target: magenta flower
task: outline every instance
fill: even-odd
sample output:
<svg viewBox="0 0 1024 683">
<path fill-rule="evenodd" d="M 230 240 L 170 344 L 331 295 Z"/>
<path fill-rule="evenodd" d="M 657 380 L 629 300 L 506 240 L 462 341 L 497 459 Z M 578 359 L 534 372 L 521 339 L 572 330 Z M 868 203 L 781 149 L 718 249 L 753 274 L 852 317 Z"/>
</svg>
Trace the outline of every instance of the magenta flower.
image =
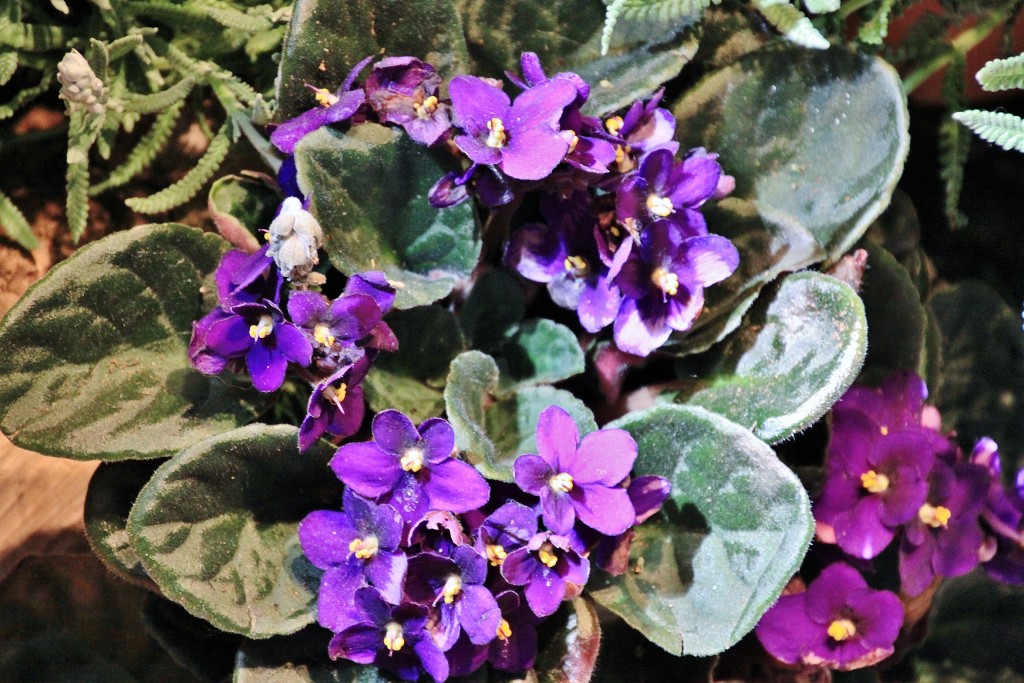
<svg viewBox="0 0 1024 683">
<path fill-rule="evenodd" d="M 573 596 L 585 585 L 590 573 L 590 562 L 581 556 L 577 550 L 571 547 L 569 538 L 546 531 L 535 535 L 528 544 L 509 554 L 501 565 L 501 576 L 511 585 L 524 587 L 524 594 L 530 609 L 539 617 L 545 617 L 554 613 L 571 588 Z"/>
<path fill-rule="evenodd" d="M 625 531 L 634 523 L 635 513 L 626 490 L 618 485 L 629 475 L 637 455 L 637 445 L 627 431 L 617 429 L 598 430 L 587 435 L 580 441 L 577 425 L 571 416 L 559 406 L 550 406 L 539 415 L 537 430 L 538 454 L 521 455 L 514 463 L 513 470 L 516 483 L 523 491 L 540 497 L 543 520 L 548 529 L 558 534 L 568 534 L 578 518 L 585 525 L 606 535 L 615 536 Z"/>
<path fill-rule="evenodd" d="M 904 621 L 902 605 L 895 593 L 870 589 L 860 573 L 845 563 L 836 563 L 827 567 L 804 593 L 783 596 L 761 619 L 754 632 L 769 654 L 785 664 L 819 666 L 842 670 L 852 670 L 872 665 L 892 654 L 895 640 Z"/>
<path fill-rule="evenodd" d="M 449 87 L 455 122 L 465 133 L 455 137 L 455 144 L 475 163 L 498 166 L 509 177 L 527 180 L 544 179 L 562 161 L 570 147 L 570 140 L 560 133 L 559 124 L 564 108 L 576 98 L 577 90 L 568 80 L 555 78 L 521 93 L 512 104 L 507 95 L 497 87 L 479 78 L 459 75 L 450 82 Z"/>
<path fill-rule="evenodd" d="M 452 456 L 456 453 L 454 431 L 448 422 L 439 418 L 428 419 L 417 428 L 408 417 L 396 410 L 385 410 L 376 415 L 372 424 L 374 441 L 344 444 L 331 461 L 331 467 L 341 481 L 361 495 L 393 504 L 409 526 L 417 522 L 430 510 L 437 509 L 460 513 L 480 507 L 487 502 L 490 489 L 483 477 L 470 465 Z"/>
</svg>

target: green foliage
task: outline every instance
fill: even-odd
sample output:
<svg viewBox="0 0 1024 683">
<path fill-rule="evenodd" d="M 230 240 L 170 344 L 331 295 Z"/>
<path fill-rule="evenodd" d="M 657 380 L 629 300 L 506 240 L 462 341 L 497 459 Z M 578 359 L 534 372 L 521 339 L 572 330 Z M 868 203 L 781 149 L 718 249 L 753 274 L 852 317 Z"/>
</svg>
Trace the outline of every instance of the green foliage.
<svg viewBox="0 0 1024 683">
<path fill-rule="evenodd" d="M 1024 152 L 1024 118 L 1005 112 L 995 112 L 980 110 L 967 110 L 953 114 L 953 119 L 969 128 L 985 141 L 998 145 L 1004 149 Z"/>
<path fill-rule="evenodd" d="M 722 0 L 606 0 L 607 9 L 601 37 L 601 54 L 607 53 L 611 42 L 613 33 L 620 17 L 632 20 L 670 26 L 682 23 L 695 23 L 701 19 L 705 10 L 713 4 L 716 4 Z"/>
<path fill-rule="evenodd" d="M 966 217 L 958 208 L 963 185 L 964 169 L 970 149 L 970 137 L 953 118 L 944 118 L 939 126 L 939 150 L 940 176 L 944 185 L 944 201 L 946 215 L 951 227 L 960 228 L 966 224 Z M 957 56 L 948 68 L 944 80 L 943 97 L 950 111 L 958 110 L 963 106 L 964 94 L 965 59 Z"/>
<path fill-rule="evenodd" d="M 229 377 L 205 377 L 191 368 L 186 354 L 193 323 L 212 308 L 212 273 L 227 245 L 221 238 L 177 224 L 144 226 L 111 235 L 84 248 L 57 266 L 18 301 L 0 324 L 0 429 L 18 445 L 52 455 L 87 460 L 112 460 L 165 457 L 206 438 L 253 420 L 261 401 Z"/>
<path fill-rule="evenodd" d="M 753 628 L 798 568 L 811 539 L 814 527 L 807 494 L 791 470 L 778 461 L 771 449 L 744 428 L 704 409 L 679 406 L 661 406 L 625 415 L 607 426 L 628 430 L 637 442 L 640 452 L 633 471 L 638 475 L 656 474 L 668 477 L 674 486 L 660 513 L 637 528 L 630 555 L 630 566 L 622 576 L 594 575 L 588 585 L 591 597 L 672 654 L 711 655 L 727 649 Z"/>
<path fill-rule="evenodd" d="M 976 79 L 983 89 L 991 92 L 1004 90 L 1024 88 L 1024 53 L 1010 58 L 990 60 L 976 75 Z"/>
<path fill-rule="evenodd" d="M 773 27 L 789 41 L 802 47 L 813 49 L 824 50 L 828 48 L 830 44 L 813 25 L 808 17 L 797 7 L 786 0 L 753 0 L 753 5 Z"/>
<path fill-rule="evenodd" d="M 172 185 L 151 196 L 143 198 L 131 198 L 125 201 L 129 208 L 144 214 L 162 213 L 181 205 L 196 196 L 205 184 L 214 176 L 230 149 L 230 137 L 225 125 L 212 139 L 208 148 L 199 161 L 185 176 Z"/>
<path fill-rule="evenodd" d="M 182 100 L 169 106 L 158 115 L 147 132 L 139 141 L 125 160 L 101 182 L 89 188 L 90 195 L 97 195 L 107 190 L 122 186 L 148 167 L 167 143 L 181 114 L 186 101 Z"/>
<path fill-rule="evenodd" d="M 4 192 L 0 192 L 0 226 L 9 237 L 26 249 L 35 249 L 38 245 L 38 241 L 33 233 L 30 225 L 22 213 Z"/>
<path fill-rule="evenodd" d="M 324 443 L 299 456 L 296 427 L 256 425 L 218 434 L 183 451 L 161 466 L 140 493 L 128 518 L 128 531 L 146 570 L 164 593 L 191 613 L 216 625 L 219 629 L 257 639 L 294 632 L 313 622 L 319 573 L 302 555 L 297 534 L 298 523 L 308 513 L 340 497 L 340 484 L 326 465 L 334 451 Z"/>
<path fill-rule="evenodd" d="M 888 28 L 891 12 L 897 0 L 881 0 L 872 17 L 862 24 L 858 32 L 858 36 L 860 40 L 866 43 L 876 45 L 880 45 L 888 33 Z"/>
</svg>

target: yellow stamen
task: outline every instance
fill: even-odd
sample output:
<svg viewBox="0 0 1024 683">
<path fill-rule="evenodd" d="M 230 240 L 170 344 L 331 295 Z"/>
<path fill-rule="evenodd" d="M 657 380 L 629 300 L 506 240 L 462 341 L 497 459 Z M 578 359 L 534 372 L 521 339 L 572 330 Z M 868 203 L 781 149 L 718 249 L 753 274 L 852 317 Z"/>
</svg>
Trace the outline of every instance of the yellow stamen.
<svg viewBox="0 0 1024 683">
<path fill-rule="evenodd" d="M 357 538 L 350 542 L 349 547 L 350 553 L 354 554 L 357 559 L 368 559 L 373 557 L 377 552 L 379 548 L 378 541 L 375 536 L 369 536 L 364 539 Z"/>
<path fill-rule="evenodd" d="M 845 641 L 856 634 L 856 626 L 849 619 L 838 619 L 832 621 L 827 631 L 828 635 L 834 640 L 840 642 Z"/>
<path fill-rule="evenodd" d="M 499 118 L 493 118 L 488 121 L 487 126 L 489 133 L 485 143 L 488 147 L 497 148 L 504 147 L 507 141 L 507 137 L 503 123 Z"/>
<path fill-rule="evenodd" d="M 881 426 L 879 432 L 880 430 L 881 435 L 885 436 L 888 435 L 889 431 L 888 427 L 884 426 Z"/>
<path fill-rule="evenodd" d="M 496 632 L 496 637 L 502 641 L 507 641 L 512 634 L 512 630 L 508 621 L 502 618 Z"/>
<path fill-rule="evenodd" d="M 579 138 L 574 132 L 568 149 L 567 154 L 574 152 L 579 142 Z"/>
<path fill-rule="evenodd" d="M 607 119 L 604 124 L 607 131 L 612 135 L 617 135 L 625 123 L 621 116 L 614 116 Z"/>
<path fill-rule="evenodd" d="M 452 604 L 461 591 L 462 585 L 462 581 L 460 577 L 456 575 L 453 575 L 448 577 L 442 591 L 442 594 L 445 604 Z"/>
<path fill-rule="evenodd" d="M 869 470 L 861 475 L 861 483 L 864 489 L 871 493 L 881 493 L 886 491 L 890 484 L 890 480 L 886 475 L 877 473 L 873 470 Z"/>
<path fill-rule="evenodd" d="M 436 96 L 427 96 L 422 103 L 413 102 L 413 107 L 418 118 L 424 120 L 430 118 L 434 113 L 438 107 L 439 101 Z"/>
<path fill-rule="evenodd" d="M 326 108 L 331 106 L 338 102 L 339 98 L 335 95 L 325 88 L 314 88 L 313 90 L 317 103 Z"/>
<path fill-rule="evenodd" d="M 546 542 L 538 549 L 538 559 L 549 568 L 554 568 L 558 561 L 558 558 L 555 554 L 555 548 L 550 542 Z"/>
<path fill-rule="evenodd" d="M 319 344 L 326 347 L 331 347 L 335 342 L 335 337 L 331 334 L 330 329 L 325 325 L 320 324 L 315 326 L 314 331 L 314 339 Z"/>
<path fill-rule="evenodd" d="M 500 544 L 488 544 L 485 548 L 487 558 L 491 566 L 501 566 L 507 556 L 507 552 Z"/>
<path fill-rule="evenodd" d="M 559 473 L 552 476 L 549 480 L 549 486 L 556 492 L 566 493 L 572 490 L 574 485 L 572 476 L 567 473 Z"/>
<path fill-rule="evenodd" d="M 264 339 L 272 333 L 274 328 L 273 320 L 270 315 L 262 315 L 256 324 L 250 326 L 249 331 L 249 335 L 254 339 Z"/>
<path fill-rule="evenodd" d="M 387 624 L 383 642 L 388 650 L 393 653 L 401 650 L 405 643 L 402 626 L 396 622 L 391 622 Z"/>
<path fill-rule="evenodd" d="M 674 273 L 662 267 L 658 267 L 652 273 L 651 278 L 652 282 L 668 296 L 674 296 L 678 293 L 679 283 L 678 276 Z"/>
<path fill-rule="evenodd" d="M 934 506 L 926 503 L 918 510 L 918 518 L 925 524 L 934 528 L 943 527 L 947 527 L 952 514 L 950 510 L 943 506 Z"/>
<path fill-rule="evenodd" d="M 651 213 L 657 216 L 666 217 L 672 214 L 674 210 L 670 197 L 661 197 L 651 193 L 646 200 L 646 206 Z"/>
<path fill-rule="evenodd" d="M 571 255 L 566 257 L 563 264 L 566 271 L 573 274 L 578 277 L 585 277 L 588 270 L 588 262 L 581 256 L 575 255 Z"/>
<path fill-rule="evenodd" d="M 413 447 L 406 450 L 400 459 L 400 465 L 404 471 L 416 473 L 422 469 L 424 460 L 424 455 L 421 449 Z"/>
</svg>

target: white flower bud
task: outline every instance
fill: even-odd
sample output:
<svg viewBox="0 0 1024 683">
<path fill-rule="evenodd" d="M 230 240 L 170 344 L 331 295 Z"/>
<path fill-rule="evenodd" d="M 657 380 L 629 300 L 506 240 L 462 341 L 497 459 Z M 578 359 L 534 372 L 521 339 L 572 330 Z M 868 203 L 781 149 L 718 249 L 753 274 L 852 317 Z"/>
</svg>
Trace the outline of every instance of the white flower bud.
<svg viewBox="0 0 1024 683">
<path fill-rule="evenodd" d="M 308 282 L 313 269 L 319 262 L 317 251 L 323 244 L 323 233 L 320 225 L 312 214 L 303 209 L 300 201 L 293 196 L 284 200 L 281 211 L 268 228 L 268 238 L 270 243 L 269 252 L 285 278 L 298 282 Z"/>
<path fill-rule="evenodd" d="M 104 84 L 96 75 L 85 58 L 76 50 L 71 50 L 60 62 L 57 67 L 58 73 L 57 78 L 61 85 L 61 96 L 71 107 L 80 106 L 96 114 L 101 114 L 105 110 L 107 94 Z"/>
</svg>

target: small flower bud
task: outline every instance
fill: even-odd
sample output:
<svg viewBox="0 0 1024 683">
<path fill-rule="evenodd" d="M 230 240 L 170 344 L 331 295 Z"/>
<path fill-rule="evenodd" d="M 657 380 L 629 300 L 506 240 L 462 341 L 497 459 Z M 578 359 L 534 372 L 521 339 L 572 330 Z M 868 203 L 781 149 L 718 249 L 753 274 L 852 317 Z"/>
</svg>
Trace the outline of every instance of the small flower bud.
<svg viewBox="0 0 1024 683">
<path fill-rule="evenodd" d="M 61 96 L 71 107 L 80 106 L 95 114 L 102 114 L 106 107 L 107 91 L 103 83 L 93 71 L 88 62 L 77 50 L 71 50 L 60 62 L 57 67 L 58 73 L 57 78 L 61 85 Z"/>
<path fill-rule="evenodd" d="M 268 231 L 268 239 L 270 243 L 269 254 L 275 261 L 284 277 L 297 282 L 307 282 L 312 275 L 313 268 L 319 263 L 317 251 L 323 244 L 323 233 L 320 225 L 312 214 L 303 209 L 299 200 L 294 197 L 289 197 L 283 202 L 281 211 L 271 224 Z"/>
</svg>

